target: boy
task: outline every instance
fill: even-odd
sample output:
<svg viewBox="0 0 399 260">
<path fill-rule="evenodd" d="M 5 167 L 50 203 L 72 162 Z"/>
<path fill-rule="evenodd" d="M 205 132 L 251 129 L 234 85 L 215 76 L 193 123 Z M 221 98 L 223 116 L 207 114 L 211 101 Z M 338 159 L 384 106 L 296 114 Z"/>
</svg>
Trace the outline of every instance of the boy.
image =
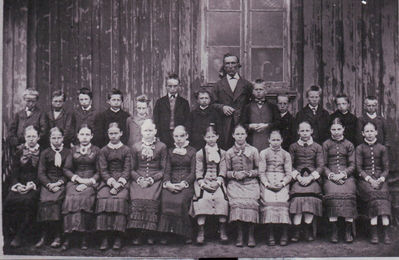
<svg viewBox="0 0 399 260">
<path fill-rule="evenodd" d="M 81 88 L 78 92 L 78 97 L 77 97 L 79 104 L 78 106 L 73 112 L 76 121 L 76 125 L 74 143 L 77 144 L 78 142 L 76 135 L 82 124 L 86 124 L 90 127 L 94 135 L 94 122 L 96 114 L 95 110 L 92 106 L 92 93 L 90 89 L 83 87 L 85 88 Z"/>
<path fill-rule="evenodd" d="M 98 114 L 95 118 L 94 125 L 94 134 L 93 143 L 97 146 L 101 148 L 108 144 L 109 138 L 107 132 L 110 123 L 116 122 L 122 132 L 121 142 L 126 145 L 129 138 L 129 133 L 126 129 L 126 121 L 130 114 L 122 109 L 123 97 L 123 93 L 119 90 L 114 88 L 108 93 L 107 98 L 108 98 L 107 103 L 111 106 L 103 112 Z"/>
<path fill-rule="evenodd" d="M 207 89 L 203 88 L 195 93 L 195 97 L 199 106 L 190 113 L 189 119 L 187 123 L 187 131 L 189 134 L 190 141 L 190 145 L 194 147 L 197 151 L 205 146 L 205 142 L 203 136 L 206 129 L 211 123 L 215 124 L 217 130 L 220 134 L 219 123 L 220 125 L 220 118 L 218 113 L 216 109 L 210 106 L 211 100 L 211 93 Z"/>
<path fill-rule="evenodd" d="M 356 145 L 356 133 L 357 117 L 350 112 L 349 110 L 350 106 L 350 102 L 348 96 L 344 94 L 340 94 L 336 96 L 335 100 L 336 106 L 337 104 L 337 109 L 334 113 L 330 115 L 329 125 L 331 125 L 331 121 L 332 123 L 335 118 L 340 118 L 340 119 L 343 124 L 345 128 L 344 133 L 344 137 L 348 140 L 353 144 Z"/>
<path fill-rule="evenodd" d="M 262 151 L 269 146 L 269 141 L 268 143 L 270 129 L 275 126 L 279 117 L 279 113 L 277 107 L 273 104 L 266 102 L 266 86 L 265 81 L 261 79 L 257 79 L 253 84 L 253 91 L 252 91 L 254 98 L 250 103 L 246 105 L 242 111 L 240 119 L 242 125 L 248 129 L 248 143 L 252 145 L 258 149 L 258 151 Z"/>
<path fill-rule="evenodd" d="M 49 124 L 49 129 L 56 127 L 62 130 L 64 134 L 64 144 L 66 148 L 69 148 L 74 138 L 75 130 L 75 119 L 72 113 L 68 112 L 64 109 L 64 105 L 66 100 L 66 94 L 61 90 L 56 90 L 52 92 L 51 111 L 47 112 L 46 114 Z"/>
<path fill-rule="evenodd" d="M 172 74 L 168 76 L 166 84 L 167 95 L 157 100 L 155 106 L 154 105 L 153 117 L 157 130 L 157 135 L 160 139 L 160 141 L 164 143 L 169 147 L 174 147 L 174 141 L 172 135 L 174 128 L 179 125 L 185 125 L 189 117 L 190 109 L 188 101 L 179 95 L 178 93 L 180 89 L 180 80 L 176 74 Z"/>
<path fill-rule="evenodd" d="M 43 141 L 45 141 L 45 136 L 47 135 L 48 127 L 48 122 L 45 114 L 41 112 L 37 106 L 37 102 L 39 97 L 39 93 L 36 89 L 28 88 L 23 93 L 23 99 L 25 104 L 25 108 L 15 114 L 14 118 L 9 128 L 8 139 L 9 143 L 13 152 L 18 145 L 25 143 L 24 135 L 24 131 L 27 126 L 32 125 L 39 131 L 39 135 L 40 137 L 39 141 L 43 146 Z"/>
<path fill-rule="evenodd" d="M 374 123 L 377 127 L 377 142 L 389 147 L 387 136 L 387 128 L 385 120 L 382 116 L 377 115 L 378 103 L 378 99 L 374 96 L 367 96 L 364 102 L 364 109 L 363 116 L 358 119 L 357 124 L 356 130 L 357 138 L 357 145 L 363 143 L 362 128 L 366 122 L 370 122 Z"/>
<path fill-rule="evenodd" d="M 296 130 L 298 129 L 298 125 L 300 122 L 307 121 L 310 123 L 313 129 L 313 140 L 319 144 L 321 144 L 329 138 L 329 113 L 319 104 L 320 100 L 321 92 L 322 92 L 320 86 L 313 85 L 306 91 L 306 96 L 308 103 L 304 108 L 297 113 L 296 118 Z"/>
<path fill-rule="evenodd" d="M 295 136 L 294 132 L 294 118 L 288 110 L 289 99 L 288 95 L 284 94 L 278 94 L 277 97 L 277 107 L 279 111 L 279 114 L 278 127 L 283 138 L 282 148 L 286 151 L 288 151 L 290 145 L 295 141 L 293 137 Z"/>
</svg>

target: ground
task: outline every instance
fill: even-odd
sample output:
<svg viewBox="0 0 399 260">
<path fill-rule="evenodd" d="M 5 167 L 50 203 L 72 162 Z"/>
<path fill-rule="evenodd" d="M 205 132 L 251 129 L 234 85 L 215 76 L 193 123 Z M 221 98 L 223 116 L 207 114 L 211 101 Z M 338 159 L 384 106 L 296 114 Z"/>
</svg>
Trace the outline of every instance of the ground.
<svg viewBox="0 0 399 260">
<path fill-rule="evenodd" d="M 313 242 L 304 242 L 292 243 L 285 247 L 279 246 L 267 246 L 265 243 L 265 235 L 263 230 L 258 229 L 256 234 L 257 240 L 257 246 L 253 248 L 244 247 L 240 248 L 235 247 L 233 240 L 225 245 L 221 245 L 217 240 L 215 236 L 208 238 L 205 245 L 201 246 L 195 245 L 185 245 L 175 242 L 168 245 L 161 245 L 157 244 L 152 246 L 146 245 L 138 246 L 126 245 L 119 251 L 115 251 L 111 249 L 104 252 L 100 251 L 93 245 L 85 251 L 75 247 L 63 252 L 59 249 L 54 249 L 48 246 L 37 250 L 33 245 L 33 241 L 21 248 L 13 249 L 6 247 L 4 249 L 5 254 L 18 255 L 38 255 L 61 256 L 109 256 L 122 257 L 126 256 L 145 257 L 171 257 L 188 258 L 211 257 L 317 257 L 338 256 L 342 257 L 346 256 L 357 257 L 364 256 L 377 257 L 399 256 L 399 236 L 394 235 L 399 231 L 398 227 L 391 228 L 393 243 L 389 245 L 381 243 L 377 245 L 370 244 L 365 230 L 358 230 L 358 235 L 354 243 L 350 244 L 342 242 L 342 237 L 338 244 L 333 244 L 328 241 L 328 236 L 324 232 L 318 236 L 317 240 Z"/>
</svg>

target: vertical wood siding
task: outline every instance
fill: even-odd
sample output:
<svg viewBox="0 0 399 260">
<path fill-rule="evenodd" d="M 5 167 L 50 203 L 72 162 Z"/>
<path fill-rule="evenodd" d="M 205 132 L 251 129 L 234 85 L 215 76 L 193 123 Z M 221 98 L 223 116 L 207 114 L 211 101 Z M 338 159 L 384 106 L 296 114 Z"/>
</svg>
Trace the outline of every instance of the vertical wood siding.
<svg viewBox="0 0 399 260">
<path fill-rule="evenodd" d="M 94 90 L 94 105 L 100 110 L 105 108 L 107 91 L 115 86 L 126 93 L 125 108 L 133 113 L 135 95 L 145 93 L 154 101 L 165 93 L 165 78 L 170 71 L 179 73 L 183 86 L 183 95 L 191 99 L 193 93 L 203 82 L 201 67 L 201 24 L 203 0 L 42 0 L 5 0 L 4 13 L 4 53 L 3 112 L 5 128 L 14 112 L 22 107 L 21 92 L 28 86 L 37 88 L 41 92 L 40 103 L 41 109 L 49 109 L 51 90 L 61 88 L 68 93 L 68 108 L 76 102 L 76 91 L 83 86 Z M 294 105 L 294 112 L 306 103 L 305 93 L 310 84 L 319 84 L 323 89 L 323 106 L 331 112 L 335 109 L 334 96 L 341 92 L 349 94 L 352 105 L 351 109 L 357 116 L 361 114 L 364 96 L 376 94 L 380 103 L 380 111 L 387 119 L 392 140 L 391 155 L 392 169 L 399 169 L 399 147 L 399 113 L 397 104 L 399 100 L 398 0 L 368 0 L 366 5 L 362 5 L 360 0 L 291 0 L 290 5 L 290 41 L 291 86 L 298 92 Z"/>
</svg>

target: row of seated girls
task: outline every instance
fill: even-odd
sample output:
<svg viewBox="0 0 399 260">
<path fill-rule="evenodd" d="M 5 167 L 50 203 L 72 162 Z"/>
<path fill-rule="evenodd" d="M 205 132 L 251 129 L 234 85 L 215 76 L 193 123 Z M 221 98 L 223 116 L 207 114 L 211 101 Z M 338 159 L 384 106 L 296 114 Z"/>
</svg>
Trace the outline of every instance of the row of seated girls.
<svg viewBox="0 0 399 260">
<path fill-rule="evenodd" d="M 115 251 L 121 248 L 124 240 L 136 246 L 143 243 L 154 244 L 156 234 L 163 233 L 160 243 L 165 244 L 179 238 L 186 243 L 192 243 L 193 235 L 192 218 L 197 224 L 195 241 L 199 244 L 205 243 L 205 228 L 208 216 L 217 216 L 221 242 L 228 242 L 227 223 L 235 225 L 236 237 L 235 246 L 242 247 L 245 243 L 250 247 L 256 246 L 254 232 L 257 224 L 265 224 L 268 228 L 267 245 L 276 245 L 275 231 L 280 230 L 279 244 L 283 246 L 299 240 L 302 228 L 306 242 L 314 240 L 311 224 L 314 217 L 322 217 L 324 200 L 324 214 L 332 224 L 331 242 L 338 242 L 337 220 L 342 217 L 345 221 L 345 242 L 353 242 L 352 223 L 357 216 L 356 192 L 366 204 L 371 225 L 370 231 L 372 244 L 380 242 L 377 231 L 378 216 L 382 219 L 384 243 L 391 243 L 388 231 L 391 208 L 387 182 L 389 168 L 387 149 L 376 141 L 377 131 L 374 123 L 366 123 L 361 130 L 365 141 L 356 148 L 343 136 L 344 128 L 339 119 L 335 119 L 330 126 L 331 138 L 320 145 L 312 141 L 312 126 L 306 121 L 300 123 L 298 131 L 299 139 L 289 147 L 289 152 L 282 149 L 282 138 L 279 130 L 272 130 L 268 139 L 270 146 L 260 152 L 246 142 L 247 130 L 239 124 L 232 133 L 236 144 L 225 152 L 217 146 L 219 135 L 212 124 L 206 128 L 204 135 L 205 146 L 197 152 L 188 142 L 188 134 L 183 126 L 176 126 L 173 132 L 174 147 L 168 148 L 156 138 L 156 127 L 148 118 L 141 126 L 142 140 L 130 147 L 123 144 L 120 140 L 123 134 L 117 123 L 111 123 L 108 128 L 109 143 L 101 149 L 91 144 L 93 134 L 90 126 L 82 125 L 77 134 L 78 144 L 69 149 L 63 146 L 63 131 L 56 127 L 50 130 L 50 147 L 40 152 L 38 131 L 32 125 L 25 128 L 25 143 L 18 147 L 14 162 L 13 186 L 4 203 L 5 218 L 16 220 L 16 232 L 10 246 L 20 246 L 25 233 L 35 217 L 41 225 L 42 233 L 35 247 L 43 247 L 51 237 L 51 246 L 67 250 L 75 242 L 79 241 L 81 249 L 88 249 L 88 236 L 94 232 L 101 238 L 99 249 L 104 251 L 112 246 Z M 292 225 L 292 234 L 288 234 L 288 226 Z M 247 228 L 248 238 L 243 239 Z"/>
</svg>

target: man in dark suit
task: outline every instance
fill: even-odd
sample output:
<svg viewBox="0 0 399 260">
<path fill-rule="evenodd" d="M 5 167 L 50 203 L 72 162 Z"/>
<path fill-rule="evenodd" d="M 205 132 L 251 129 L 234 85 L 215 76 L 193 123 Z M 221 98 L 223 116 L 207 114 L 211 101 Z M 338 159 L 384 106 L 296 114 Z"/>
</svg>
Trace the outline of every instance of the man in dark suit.
<svg viewBox="0 0 399 260">
<path fill-rule="evenodd" d="M 221 115 L 221 126 L 222 132 L 220 135 L 222 149 L 228 150 L 233 144 L 232 133 L 235 125 L 239 123 L 241 111 L 245 105 L 249 103 L 249 100 L 252 93 L 252 84 L 248 81 L 244 79 L 238 74 L 238 70 L 241 66 L 239 62 L 239 58 L 236 56 L 228 53 L 224 55 L 223 62 L 224 76 L 215 85 L 213 90 L 214 102 L 213 106 L 218 110 Z"/>
<path fill-rule="evenodd" d="M 161 139 L 159 140 L 164 143 L 169 147 L 174 147 L 173 131 L 176 126 L 181 125 L 186 126 L 186 121 L 188 120 L 190 112 L 190 107 L 188 101 L 179 95 L 180 84 L 180 80 L 176 74 L 171 74 L 173 75 L 168 76 L 166 88 L 167 92 L 167 95 L 157 100 L 154 109 L 153 114 L 154 122 L 156 126 L 157 130 L 157 136 Z"/>
</svg>

